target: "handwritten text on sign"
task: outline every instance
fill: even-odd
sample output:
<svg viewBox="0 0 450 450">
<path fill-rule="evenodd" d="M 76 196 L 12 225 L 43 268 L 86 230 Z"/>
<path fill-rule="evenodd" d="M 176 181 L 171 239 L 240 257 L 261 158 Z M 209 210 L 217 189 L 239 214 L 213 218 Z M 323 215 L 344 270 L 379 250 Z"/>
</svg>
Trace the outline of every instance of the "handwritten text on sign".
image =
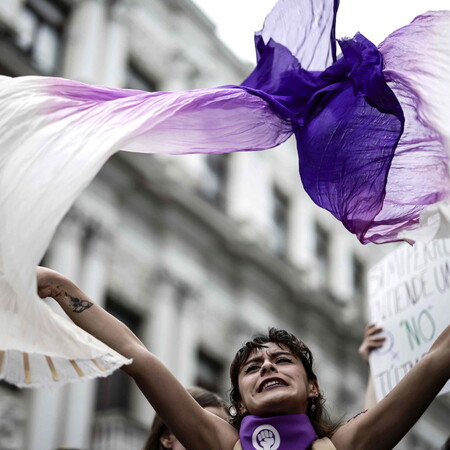
<svg viewBox="0 0 450 450">
<path fill-rule="evenodd" d="M 369 271 L 368 279 L 370 316 L 372 321 L 382 326 L 387 339 L 383 347 L 378 351 L 372 352 L 370 362 L 372 375 L 378 400 L 384 397 L 427 352 L 436 338 L 450 323 L 450 239 L 433 240 L 428 245 L 416 244 L 413 248 L 405 244 L 400 246 Z M 441 393 L 450 391 L 450 383 L 447 384 Z"/>
</svg>

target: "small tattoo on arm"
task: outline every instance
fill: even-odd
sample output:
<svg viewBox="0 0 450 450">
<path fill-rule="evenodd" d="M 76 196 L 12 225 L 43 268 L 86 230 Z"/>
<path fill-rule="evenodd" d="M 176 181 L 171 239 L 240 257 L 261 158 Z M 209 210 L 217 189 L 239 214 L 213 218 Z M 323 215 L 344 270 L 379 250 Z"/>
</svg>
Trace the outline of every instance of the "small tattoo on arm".
<svg viewBox="0 0 450 450">
<path fill-rule="evenodd" d="M 80 313 L 91 307 L 93 303 L 87 300 L 83 300 L 79 298 L 71 296 L 69 296 L 70 305 L 73 309 L 73 312 L 78 313 Z"/>
</svg>

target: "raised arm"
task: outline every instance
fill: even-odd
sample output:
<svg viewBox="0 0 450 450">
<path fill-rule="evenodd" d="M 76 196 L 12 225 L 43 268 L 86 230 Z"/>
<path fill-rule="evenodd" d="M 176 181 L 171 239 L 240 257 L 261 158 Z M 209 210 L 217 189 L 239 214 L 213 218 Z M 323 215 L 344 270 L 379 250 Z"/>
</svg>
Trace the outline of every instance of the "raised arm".
<svg viewBox="0 0 450 450">
<path fill-rule="evenodd" d="M 374 350 L 380 348 L 383 344 L 385 340 L 384 336 L 380 334 L 383 329 L 372 323 L 370 323 L 365 327 L 364 338 L 358 350 L 358 352 L 362 359 L 368 364 L 370 353 Z M 375 390 L 371 373 L 369 368 L 367 387 L 366 392 L 364 406 L 365 409 L 371 408 L 377 403 L 375 394 Z"/>
<path fill-rule="evenodd" d="M 382 400 L 365 413 L 356 417 L 340 428 L 332 439 L 337 449 L 353 449 L 376 450 L 391 449 L 399 442 L 421 416 L 432 401 L 450 378 L 450 325 L 444 331 L 435 342 L 426 356 L 412 368 L 393 390 Z"/>
<path fill-rule="evenodd" d="M 133 363 L 123 368 L 134 380 L 158 414 L 185 447 L 195 450 L 231 450 L 238 439 L 236 430 L 226 422 L 200 407 L 173 375 L 156 357 L 148 351 L 144 345 L 126 326 L 88 298 L 74 283 L 62 275 L 49 269 L 39 267 L 37 271 L 38 289 L 39 296 L 43 298 L 50 297 L 54 298 L 73 321 L 79 326 L 124 356 L 133 359 Z"/>
</svg>

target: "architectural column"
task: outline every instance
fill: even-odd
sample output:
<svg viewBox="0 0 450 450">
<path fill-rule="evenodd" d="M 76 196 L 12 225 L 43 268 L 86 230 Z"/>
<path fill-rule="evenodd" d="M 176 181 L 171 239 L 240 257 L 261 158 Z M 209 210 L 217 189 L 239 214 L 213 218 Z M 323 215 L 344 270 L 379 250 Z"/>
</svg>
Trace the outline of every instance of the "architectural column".
<svg viewBox="0 0 450 450">
<path fill-rule="evenodd" d="M 79 383 L 75 383 L 68 386 L 67 399 L 68 408 L 64 418 L 62 443 L 69 448 L 88 448 L 90 435 L 91 425 L 93 422 L 95 403 L 95 380 L 90 380 Z M 108 273 L 110 257 L 110 237 L 106 230 L 94 227 L 86 251 L 81 269 L 80 284 L 84 292 L 98 304 L 103 307 L 106 298 Z"/>
<path fill-rule="evenodd" d="M 160 359 L 171 371 L 175 373 L 176 365 L 176 354 L 175 350 L 179 344 L 179 316 L 177 308 L 178 300 L 178 290 L 176 282 L 171 274 L 167 270 L 162 269 L 149 284 L 148 290 L 152 293 L 152 301 L 147 311 L 147 314 L 144 320 L 144 327 L 140 337 L 146 347 Z M 136 418 L 142 423 L 150 423 L 153 417 L 153 410 L 148 402 L 143 395 L 134 395 L 135 413 Z"/>
<path fill-rule="evenodd" d="M 63 404 L 66 385 L 61 387 L 37 389 L 30 392 L 30 419 L 27 436 L 27 450 L 52 450 L 59 446 L 61 439 L 61 424 L 62 412 L 65 408 Z M 72 279 L 78 281 L 80 272 L 83 226 L 76 211 L 72 210 L 60 226 L 50 248 L 46 265 L 62 273 Z M 55 302 L 51 302 L 52 308 L 63 313 L 61 308 Z"/>
<path fill-rule="evenodd" d="M 15 29 L 16 27 L 16 22 L 20 9 L 23 4 L 25 0 L 2 0 L 0 3 L 0 22 L 4 23 L 8 28 Z"/>
<path fill-rule="evenodd" d="M 175 51 L 172 55 L 167 63 L 167 67 L 171 70 L 165 74 L 161 90 L 166 91 L 177 91 L 191 89 L 190 82 L 194 80 L 196 76 L 196 68 L 186 57 L 186 56 L 178 51 Z"/>
<path fill-rule="evenodd" d="M 0 386 L 0 449 L 23 449 L 25 444 L 25 439 L 24 432 L 27 422 L 27 411 L 24 407 L 23 399 L 27 393 L 22 390 L 19 392 L 15 392 L 4 386 Z"/>
<path fill-rule="evenodd" d="M 107 86 L 116 87 L 124 87 L 126 80 L 126 76 L 128 53 L 128 34 L 127 19 L 128 7 L 126 2 L 113 4 L 109 16 L 109 20 L 106 27 L 106 32 L 104 62 L 102 69 L 102 77 L 101 82 Z"/>
<path fill-rule="evenodd" d="M 292 263 L 299 268 L 307 270 L 311 267 L 311 263 L 314 259 L 314 229 L 312 205 L 304 192 L 298 191 L 292 200 L 291 209 L 289 216 L 289 227 L 290 233 L 289 237 L 290 243 L 288 247 L 288 256 Z"/>
<path fill-rule="evenodd" d="M 150 338 L 150 342 L 144 342 L 147 346 L 172 372 L 176 366 L 176 359 L 174 353 L 174 349 L 178 344 L 179 319 L 177 309 L 178 291 L 175 280 L 168 272 L 164 270 L 159 275 L 159 282 L 155 292 L 152 312 L 151 329 L 149 334 Z"/>
<path fill-rule="evenodd" d="M 66 49 L 63 66 L 63 76 L 89 83 L 99 83 L 100 80 L 101 68 L 103 64 L 103 50 L 102 46 L 105 39 L 106 27 L 106 15 L 107 13 L 105 0 L 81 0 L 74 5 L 68 29 L 68 35 Z"/>
<path fill-rule="evenodd" d="M 347 241 L 347 236 L 337 231 L 331 238 L 330 259 L 330 275 L 329 286 L 332 293 L 340 300 L 345 301 L 351 298 L 353 291 L 352 266 L 351 255 L 350 251 L 351 247 Z"/>
<path fill-rule="evenodd" d="M 183 301 L 180 313 L 178 356 L 178 366 L 177 375 L 180 382 L 187 387 L 192 385 L 195 381 L 198 344 L 198 330 L 199 324 L 196 312 L 196 307 L 197 303 L 192 295 L 192 291 L 189 291 Z"/>
<path fill-rule="evenodd" d="M 243 152 L 230 155 L 229 168 L 229 177 L 227 187 L 227 211 L 230 215 L 241 223 L 241 230 L 246 236 L 249 239 L 260 242 L 265 239 L 265 233 L 271 228 L 270 213 L 270 198 L 268 178 L 268 168 L 264 156 L 255 152 Z"/>
</svg>

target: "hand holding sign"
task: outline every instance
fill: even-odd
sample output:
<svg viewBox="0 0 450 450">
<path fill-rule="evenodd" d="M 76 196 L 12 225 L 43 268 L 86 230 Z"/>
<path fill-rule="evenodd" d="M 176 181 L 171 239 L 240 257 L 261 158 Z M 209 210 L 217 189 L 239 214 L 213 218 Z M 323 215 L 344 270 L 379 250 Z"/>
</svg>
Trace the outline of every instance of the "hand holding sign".
<svg viewBox="0 0 450 450">
<path fill-rule="evenodd" d="M 413 247 L 405 245 L 400 246 L 369 271 L 369 304 L 371 320 L 382 327 L 386 340 L 382 348 L 371 353 L 370 360 L 371 369 L 378 401 L 384 397 L 427 352 L 440 333 L 450 324 L 450 239 L 432 241 L 429 245 L 417 244 Z M 450 383 L 447 383 L 441 393 L 450 392 Z"/>
<path fill-rule="evenodd" d="M 364 335 L 364 339 L 359 348 L 358 352 L 364 361 L 369 362 L 369 357 L 371 352 L 382 347 L 386 339 L 385 335 L 379 334 L 384 330 L 373 323 L 369 323 L 366 327 Z"/>
</svg>

